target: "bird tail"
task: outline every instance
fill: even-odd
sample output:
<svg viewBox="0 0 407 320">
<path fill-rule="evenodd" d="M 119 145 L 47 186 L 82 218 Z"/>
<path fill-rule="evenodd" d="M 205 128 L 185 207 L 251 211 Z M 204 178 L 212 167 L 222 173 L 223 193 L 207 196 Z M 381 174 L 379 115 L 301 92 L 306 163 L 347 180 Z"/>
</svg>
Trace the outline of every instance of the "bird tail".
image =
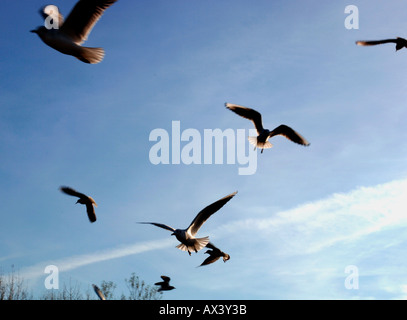
<svg viewBox="0 0 407 320">
<path fill-rule="evenodd" d="M 197 252 L 206 246 L 209 242 L 209 237 L 204 237 L 202 238 L 198 238 L 194 239 L 193 244 L 189 245 L 186 245 L 182 243 L 176 246 L 179 249 L 183 251 L 193 252 Z"/>
<path fill-rule="evenodd" d="M 105 53 L 103 48 L 99 48 L 81 47 L 80 55 L 77 58 L 82 61 L 86 63 L 92 64 L 96 64 L 102 61 L 104 57 Z"/>
<path fill-rule="evenodd" d="M 259 142 L 256 136 L 249 136 L 248 139 L 251 144 L 258 148 L 263 149 L 267 149 L 272 147 L 272 144 L 268 141 L 263 142 Z"/>
</svg>

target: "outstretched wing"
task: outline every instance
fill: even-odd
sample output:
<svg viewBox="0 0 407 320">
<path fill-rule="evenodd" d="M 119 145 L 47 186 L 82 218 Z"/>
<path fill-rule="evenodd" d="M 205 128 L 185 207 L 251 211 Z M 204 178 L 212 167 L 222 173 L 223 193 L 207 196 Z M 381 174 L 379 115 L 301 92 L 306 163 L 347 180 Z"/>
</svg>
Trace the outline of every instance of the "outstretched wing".
<svg viewBox="0 0 407 320">
<path fill-rule="evenodd" d="M 303 137 L 297 132 L 295 131 L 291 128 L 285 125 L 281 125 L 276 128 L 270 132 L 269 136 L 270 138 L 276 135 L 282 135 L 288 139 L 298 144 L 300 144 L 306 146 L 310 145 L 310 143 Z"/>
<path fill-rule="evenodd" d="M 96 217 L 94 207 L 92 203 L 93 202 L 86 202 L 86 208 L 88 217 L 91 223 L 95 222 L 96 221 Z"/>
<path fill-rule="evenodd" d="M 218 255 L 210 254 L 209 257 L 208 257 L 204 260 L 200 266 L 202 266 L 210 264 L 216 262 L 220 257 L 220 255 Z"/>
<path fill-rule="evenodd" d="M 158 223 L 150 222 L 139 222 L 137 223 L 144 224 L 151 224 L 164 229 L 174 232 L 175 230 L 175 229 L 167 225 Z"/>
<path fill-rule="evenodd" d="M 101 301 L 102 300 L 106 300 L 106 299 L 101 290 L 94 284 L 92 284 L 93 287 L 95 292 Z"/>
<path fill-rule="evenodd" d="M 61 185 L 60 190 L 66 194 L 80 198 L 88 198 L 85 194 L 78 192 L 70 187 L 62 186 Z"/>
<path fill-rule="evenodd" d="M 356 44 L 362 46 L 370 46 L 382 44 L 389 43 L 397 43 L 398 40 L 396 39 L 385 39 L 383 40 L 364 41 L 356 41 Z"/>
<path fill-rule="evenodd" d="M 207 219 L 221 208 L 230 200 L 237 194 L 237 190 L 236 192 L 232 193 L 213 203 L 201 210 L 193 220 L 188 228 L 188 230 L 192 236 L 196 236 L 195 235 L 199 229 Z"/>
<path fill-rule="evenodd" d="M 76 44 L 80 44 L 87 40 L 89 34 L 97 22 L 101 17 L 106 9 L 118 0 L 80 0 L 74 7 L 60 29 L 60 31 L 64 33 L 70 37 Z"/>
<path fill-rule="evenodd" d="M 259 135 L 262 130 L 263 132 L 262 118 L 261 114 L 255 110 L 245 107 L 238 105 L 227 103 L 225 103 L 226 108 L 245 118 L 251 120 L 253 123 Z"/>
<path fill-rule="evenodd" d="M 206 247 L 211 249 L 214 250 L 219 250 L 220 251 L 220 249 L 219 249 L 214 245 L 212 244 L 214 243 L 209 242 L 206 246 Z"/>
</svg>

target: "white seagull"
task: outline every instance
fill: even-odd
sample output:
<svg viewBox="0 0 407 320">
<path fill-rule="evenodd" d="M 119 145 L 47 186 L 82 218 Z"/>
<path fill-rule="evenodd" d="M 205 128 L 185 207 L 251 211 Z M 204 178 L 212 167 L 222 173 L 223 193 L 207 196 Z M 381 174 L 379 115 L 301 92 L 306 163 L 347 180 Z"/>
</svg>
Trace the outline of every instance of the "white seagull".
<svg viewBox="0 0 407 320">
<path fill-rule="evenodd" d="M 197 238 L 195 236 L 198 231 L 207 219 L 221 208 L 230 200 L 237 194 L 237 191 L 209 205 L 200 211 L 190 224 L 188 228 L 184 229 L 176 229 L 164 224 L 151 222 L 138 222 L 145 224 L 151 224 L 173 232 L 171 235 L 175 235 L 177 239 L 182 243 L 175 247 L 183 251 L 187 251 L 190 256 L 192 251 L 197 252 L 207 245 L 209 242 L 209 237 Z"/>
<path fill-rule="evenodd" d="M 94 26 L 107 8 L 118 0 L 79 0 L 65 21 L 56 6 L 52 5 L 45 6 L 40 13 L 46 21 L 57 21 L 51 25 L 42 26 L 30 31 L 37 34 L 45 44 L 62 53 L 73 56 L 86 63 L 95 64 L 102 61 L 105 53 L 103 48 L 93 48 L 81 46 L 87 39 Z"/>
<path fill-rule="evenodd" d="M 271 131 L 263 128 L 262 117 L 260 113 L 253 109 L 234 104 L 229 103 L 225 103 L 226 108 L 245 118 L 250 120 L 253 122 L 258 134 L 258 137 L 249 136 L 248 139 L 256 148 L 261 148 L 261 153 L 263 153 L 263 150 L 272 147 L 272 144 L 267 140 L 270 138 L 277 135 L 283 135 L 288 139 L 294 142 L 305 146 L 309 146 L 310 144 L 307 140 L 298 133 L 291 128 L 286 125 L 282 124 Z"/>
</svg>

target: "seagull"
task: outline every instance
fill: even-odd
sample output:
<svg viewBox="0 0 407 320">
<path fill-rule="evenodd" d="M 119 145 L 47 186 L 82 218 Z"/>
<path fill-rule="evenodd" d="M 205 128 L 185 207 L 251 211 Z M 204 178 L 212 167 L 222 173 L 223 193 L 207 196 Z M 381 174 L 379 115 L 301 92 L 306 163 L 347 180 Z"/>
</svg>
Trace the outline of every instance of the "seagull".
<svg viewBox="0 0 407 320">
<path fill-rule="evenodd" d="M 103 48 L 93 48 L 81 46 L 87 39 L 95 24 L 101 17 L 105 10 L 118 0 L 79 0 L 76 4 L 67 18 L 64 20 L 57 7 L 53 5 L 46 6 L 39 12 L 46 21 L 57 21 L 51 27 L 46 25 L 38 27 L 31 31 L 39 36 L 44 43 L 56 50 L 64 54 L 71 55 L 86 63 L 95 64 L 102 61 L 105 53 Z"/>
<path fill-rule="evenodd" d="M 190 224 L 188 228 L 184 229 L 176 229 L 164 224 L 151 222 L 139 222 L 145 224 L 151 224 L 173 232 L 171 235 L 175 235 L 177 239 L 182 243 L 175 247 L 183 251 L 187 251 L 190 256 L 192 251 L 197 252 L 207 245 L 209 242 L 209 237 L 197 238 L 195 236 L 198 231 L 207 219 L 221 208 L 238 193 L 236 191 L 209 205 L 200 211 Z"/>
<path fill-rule="evenodd" d="M 267 148 L 271 148 L 272 144 L 267 140 L 270 138 L 277 135 L 283 135 L 288 139 L 294 142 L 309 147 L 310 143 L 298 133 L 288 126 L 283 124 L 270 131 L 268 129 L 264 129 L 263 127 L 261 114 L 255 110 L 249 108 L 234 104 L 229 103 L 225 103 L 226 108 L 245 118 L 250 120 L 253 122 L 259 136 L 255 137 L 250 136 L 248 139 L 255 147 L 254 149 L 261 148 L 261 153 L 263 153 L 263 150 Z"/>
<path fill-rule="evenodd" d="M 76 203 L 78 203 L 86 205 L 87 214 L 90 221 L 92 223 L 96 221 L 96 217 L 95 213 L 94 206 L 97 207 L 97 205 L 93 198 L 90 197 L 82 193 L 78 192 L 73 189 L 69 187 L 62 186 L 60 189 L 63 192 L 69 195 L 74 196 L 79 198 Z"/>
<path fill-rule="evenodd" d="M 356 44 L 362 46 L 370 46 L 388 43 L 395 43 L 396 45 L 396 51 L 397 51 L 403 48 L 407 48 L 407 40 L 403 38 L 399 37 L 398 37 L 394 39 L 389 39 L 370 41 L 356 41 Z"/>
<path fill-rule="evenodd" d="M 94 284 L 92 284 L 93 288 L 95 292 L 101 301 L 102 300 L 106 300 L 106 299 L 101 290 Z"/>
<path fill-rule="evenodd" d="M 164 281 L 155 283 L 155 285 L 159 285 L 161 287 L 156 291 L 160 292 L 163 291 L 167 291 L 175 289 L 175 287 L 169 285 L 170 279 L 171 281 L 170 277 L 162 275 L 161 277 L 163 280 Z"/>
<path fill-rule="evenodd" d="M 215 262 L 221 257 L 223 257 L 223 261 L 225 262 L 230 259 L 230 255 L 226 253 L 225 253 L 215 246 L 210 242 L 205 246 L 211 249 L 206 251 L 205 254 L 209 254 L 209 257 L 205 259 L 203 263 L 199 266 L 202 266 L 210 264 Z"/>
</svg>

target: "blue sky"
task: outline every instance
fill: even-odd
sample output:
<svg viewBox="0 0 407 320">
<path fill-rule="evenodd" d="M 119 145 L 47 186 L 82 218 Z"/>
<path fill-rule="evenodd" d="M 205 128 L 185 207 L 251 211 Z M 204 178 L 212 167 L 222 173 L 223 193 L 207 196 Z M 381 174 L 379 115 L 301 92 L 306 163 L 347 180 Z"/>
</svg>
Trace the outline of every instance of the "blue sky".
<svg viewBox="0 0 407 320">
<path fill-rule="evenodd" d="M 164 299 L 402 299 L 407 297 L 406 244 L 407 137 L 405 122 L 407 51 L 395 52 L 394 46 L 358 47 L 354 41 L 407 36 L 406 4 L 399 1 L 305 1 L 146 1 L 119 1 L 107 10 L 84 45 L 104 48 L 107 54 L 101 64 L 89 65 L 50 49 L 30 30 L 43 23 L 38 11 L 45 3 L 39 0 L 21 1 L 5 0 L 1 13 L 0 90 L 0 192 L 1 196 L 0 265 L 6 273 L 13 264 L 36 294 L 44 293 L 45 267 L 53 263 L 60 269 L 60 281 L 76 281 L 85 289 L 93 283 L 110 280 L 118 284 L 117 294 L 127 291 L 123 282 L 133 271 L 148 284 L 156 282 L 162 274 L 169 275 L 176 290 L 164 293 Z M 298 146 L 282 137 L 272 138 L 273 148 L 257 154 L 257 169 L 254 175 L 238 175 L 239 164 L 152 164 L 148 154 L 156 142 L 149 140 L 150 133 L 159 127 L 171 134 L 172 121 L 180 121 L 181 132 L 191 127 L 203 135 L 204 129 L 252 129 L 252 123 L 225 109 L 225 101 L 251 107 L 262 113 L 264 125 L 271 129 L 283 123 L 292 127 L 312 142 L 308 148 Z M 191 255 L 174 248 L 179 242 L 166 231 L 137 221 L 153 221 L 186 228 L 198 212 L 207 205 L 235 191 L 239 193 L 203 225 L 199 232 L 232 257 L 229 261 L 196 268 L 206 257 L 203 251 Z M 58 191 L 60 185 L 68 185 L 93 197 L 98 204 L 96 224 L 89 223 L 83 206 L 75 205 L 75 199 Z M 359 29 L 346 30 L 344 9 L 351 3 L 359 8 Z M 359 277 L 358 289 L 347 289 L 345 267 L 357 266 Z M 66 17 L 76 1 L 57 1 L 60 10 Z"/>
</svg>

